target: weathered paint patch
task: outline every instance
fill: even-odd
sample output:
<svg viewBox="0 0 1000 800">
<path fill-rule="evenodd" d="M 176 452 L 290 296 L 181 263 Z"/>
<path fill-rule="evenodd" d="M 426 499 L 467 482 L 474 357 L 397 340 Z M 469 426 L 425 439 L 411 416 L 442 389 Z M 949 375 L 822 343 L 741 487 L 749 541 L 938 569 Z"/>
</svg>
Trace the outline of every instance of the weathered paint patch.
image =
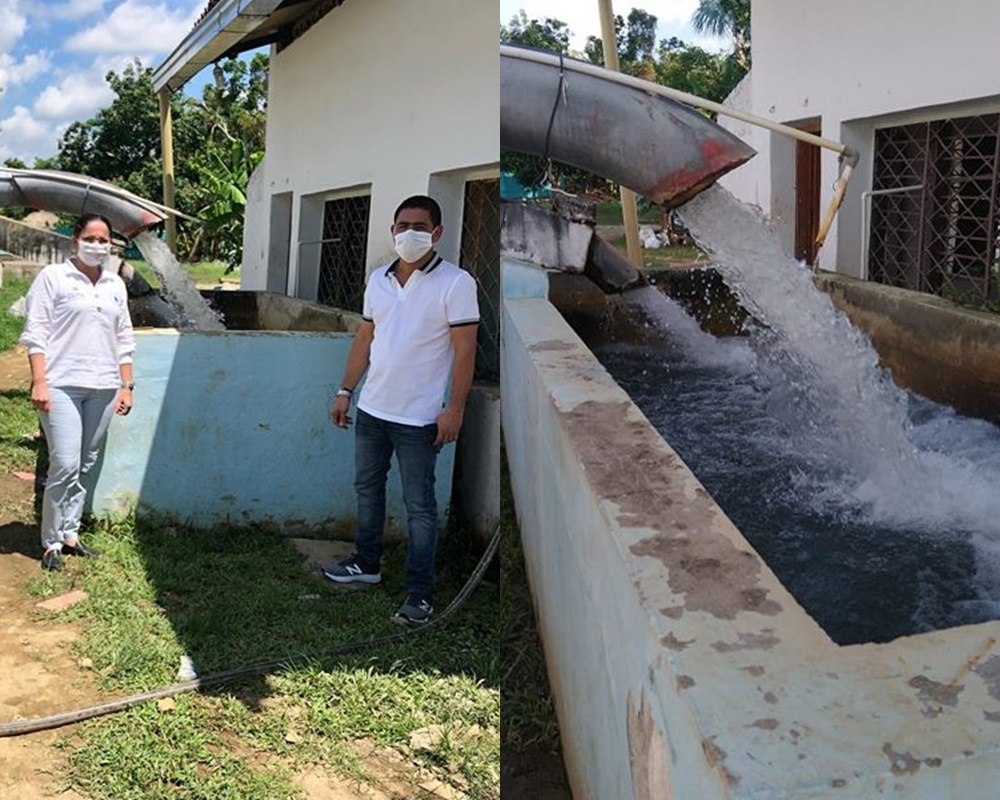
<svg viewBox="0 0 1000 800">
<path fill-rule="evenodd" d="M 763 694 L 764 701 L 770 704 L 777 704 L 778 700 L 777 696 L 771 691 L 768 691 Z"/>
<path fill-rule="evenodd" d="M 567 351 L 579 349 L 577 344 L 564 340 L 547 340 L 533 343 L 527 348 L 529 352 L 562 351 Z"/>
<path fill-rule="evenodd" d="M 883 752 L 889 759 L 891 772 L 896 775 L 909 774 L 915 774 L 920 768 L 921 764 L 920 760 L 914 757 L 909 752 L 898 752 L 894 750 L 889 742 L 886 742 L 882 748 Z"/>
<path fill-rule="evenodd" d="M 678 690 L 682 690 L 690 688 L 697 684 L 693 677 L 686 675 L 678 675 L 676 679 L 676 685 Z"/>
<path fill-rule="evenodd" d="M 759 585 L 762 566 L 755 553 L 739 549 L 732 540 L 712 530 L 712 523 L 721 514 L 711 497 L 700 486 L 689 496 L 690 485 L 684 464 L 663 446 L 663 441 L 643 419 L 628 419 L 629 401 L 601 402 L 588 400 L 561 414 L 592 488 L 603 499 L 613 501 L 632 527 L 645 527 L 658 532 L 632 545 L 632 554 L 657 559 L 665 566 L 671 591 L 683 597 L 686 611 L 702 611 L 724 619 L 733 619 L 740 611 L 774 615 L 781 611 L 781 605 L 768 597 L 769 590 Z M 693 529 L 698 535 L 685 534 Z"/>
<path fill-rule="evenodd" d="M 983 710 L 984 720 L 995 723 L 1000 722 L 1000 712 L 992 712 Z"/>
<path fill-rule="evenodd" d="M 714 768 L 721 764 L 727 757 L 728 754 L 714 742 L 714 737 L 710 737 L 702 740 L 702 748 L 709 765 Z"/>
<path fill-rule="evenodd" d="M 829 785 L 833 788 L 845 788 L 847 785 L 847 780 L 842 778 L 836 778 L 829 781 Z"/>
<path fill-rule="evenodd" d="M 780 639 L 773 635 L 772 629 L 764 629 L 763 633 L 739 633 L 737 643 L 713 642 L 710 646 L 720 653 L 726 653 L 743 650 L 759 649 L 766 650 L 770 649 L 779 643 Z"/>
<path fill-rule="evenodd" d="M 941 713 L 942 706 L 955 707 L 958 702 L 958 696 L 964 689 L 964 684 L 953 685 L 937 682 L 923 675 L 919 675 L 909 680 L 908 685 L 919 690 L 917 696 L 919 701 L 923 704 L 922 716 L 932 718 Z"/>
<path fill-rule="evenodd" d="M 668 748 L 666 739 L 654 720 L 645 689 L 641 693 L 639 708 L 635 708 L 630 690 L 627 695 L 627 734 L 630 769 L 632 777 L 634 800 L 673 800 L 671 767 Z"/>
<path fill-rule="evenodd" d="M 775 730 L 779 725 L 779 720 L 772 718 L 765 718 L 761 719 L 757 719 L 747 727 L 754 727 L 769 731 Z"/>
<path fill-rule="evenodd" d="M 890 761 L 890 768 L 894 775 L 915 774 L 923 766 L 938 768 L 943 764 L 942 759 L 938 757 L 929 757 L 920 759 L 907 752 L 898 752 L 893 749 L 890 743 L 886 742 L 882 749 Z"/>
<path fill-rule="evenodd" d="M 766 673 L 766 671 L 764 667 L 760 665 L 750 665 L 742 668 L 746 673 L 754 677 L 758 677 Z"/>
<path fill-rule="evenodd" d="M 662 637 L 660 641 L 663 646 L 671 650 L 678 651 L 682 651 L 692 644 L 693 644 L 695 640 L 689 640 L 683 641 L 675 637 L 673 633 L 669 633 Z"/>
<path fill-rule="evenodd" d="M 974 667 L 973 671 L 984 683 L 990 696 L 996 700 L 1000 700 L 1000 655 L 994 655 Z"/>
</svg>

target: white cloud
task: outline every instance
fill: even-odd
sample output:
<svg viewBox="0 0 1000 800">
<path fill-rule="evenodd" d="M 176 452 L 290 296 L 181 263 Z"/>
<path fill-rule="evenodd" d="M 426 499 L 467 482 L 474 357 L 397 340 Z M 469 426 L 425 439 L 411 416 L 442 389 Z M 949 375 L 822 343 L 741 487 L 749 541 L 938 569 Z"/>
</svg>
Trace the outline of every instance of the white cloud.
<svg viewBox="0 0 1000 800">
<path fill-rule="evenodd" d="M 59 3 L 45 3 L 46 7 L 50 8 L 54 17 L 58 19 L 67 20 L 76 20 L 94 14 L 103 14 L 104 0 L 67 0 L 67 2 Z"/>
<path fill-rule="evenodd" d="M 27 0 L 25 9 L 31 19 L 66 21 L 77 20 L 90 15 L 103 15 L 104 0 L 64 0 L 60 2 L 54 2 L 50 0 Z"/>
<path fill-rule="evenodd" d="M 28 109 L 22 106 L 16 106 L 10 117 L 0 120 L 0 163 L 11 157 L 16 157 L 31 165 L 37 156 L 48 156 L 55 152 L 57 138 L 52 127 L 48 124 L 35 118 Z"/>
<path fill-rule="evenodd" d="M 21 10 L 19 6 L 19 0 L 0 0 L 0 41 L 0 51 L 9 50 L 17 43 L 27 30 L 27 17 Z"/>
<path fill-rule="evenodd" d="M 8 87 L 29 82 L 48 71 L 51 66 L 49 53 L 43 50 L 26 56 L 19 62 L 12 56 L 0 51 L 0 87 Z"/>
<path fill-rule="evenodd" d="M 168 52 L 189 33 L 199 14 L 200 4 L 189 11 L 168 8 L 165 4 L 153 4 L 138 0 L 125 0 L 106 17 L 94 25 L 71 36 L 64 44 L 67 51 L 134 54 L 137 42 L 142 42 L 145 48 L 157 53 Z"/>
<path fill-rule="evenodd" d="M 47 120 L 58 121 L 78 119 L 85 120 L 98 109 L 110 103 L 114 96 L 113 92 L 104 80 L 104 73 L 93 68 L 87 72 L 70 74 L 63 78 L 60 83 L 48 86 L 40 94 L 34 104 L 33 111 L 39 117 Z"/>
</svg>

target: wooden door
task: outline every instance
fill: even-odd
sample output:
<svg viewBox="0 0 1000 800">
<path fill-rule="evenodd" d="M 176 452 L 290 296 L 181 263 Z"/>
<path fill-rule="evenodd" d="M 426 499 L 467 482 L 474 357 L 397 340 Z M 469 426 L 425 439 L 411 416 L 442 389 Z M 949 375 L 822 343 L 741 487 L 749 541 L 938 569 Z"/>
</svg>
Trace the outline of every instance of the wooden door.
<svg viewBox="0 0 1000 800">
<path fill-rule="evenodd" d="M 820 147 L 796 141 L 795 193 L 795 257 L 812 265 L 816 255 L 816 246 L 815 242 L 820 222 Z M 822 132 L 819 122 L 797 127 L 809 133 L 818 135 Z"/>
</svg>

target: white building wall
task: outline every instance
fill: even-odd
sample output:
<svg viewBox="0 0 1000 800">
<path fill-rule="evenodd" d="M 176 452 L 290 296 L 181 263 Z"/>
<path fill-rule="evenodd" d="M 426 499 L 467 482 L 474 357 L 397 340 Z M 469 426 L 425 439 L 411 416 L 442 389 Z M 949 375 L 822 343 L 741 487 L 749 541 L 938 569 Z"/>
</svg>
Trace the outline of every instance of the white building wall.
<svg viewBox="0 0 1000 800">
<path fill-rule="evenodd" d="M 753 82 L 741 85 L 730 102 L 763 117 L 789 123 L 820 117 L 823 136 L 858 148 L 862 160 L 821 256 L 821 267 L 857 274 L 860 258 L 861 192 L 870 188 L 874 129 L 930 119 L 1000 111 L 1000 73 L 996 65 L 996 38 L 1000 25 L 1000 4 L 993 0 L 963 0 L 957 5 L 928 0 L 843 0 L 837 3 L 797 0 L 752 0 Z M 794 147 L 781 154 L 771 151 L 776 135 L 757 127 L 747 137 L 742 123 L 722 123 L 758 150 L 759 155 L 722 183 L 744 200 L 758 204 L 771 215 L 788 240 L 794 203 L 794 169 L 786 162 Z M 836 154 L 826 151 L 822 159 L 821 206 L 824 212 L 831 200 L 838 169 Z"/>
<path fill-rule="evenodd" d="M 466 177 L 499 176 L 499 75 L 495 7 L 480 0 L 423 0 L 418 5 L 388 0 L 343 3 L 281 53 L 271 53 L 265 176 L 250 202 L 269 204 L 273 194 L 293 192 L 288 283 L 289 293 L 308 297 L 310 288 L 298 285 L 302 243 L 321 239 L 322 201 L 340 193 L 371 192 L 371 206 L 367 258 L 369 272 L 391 254 L 390 227 L 395 206 L 408 195 L 432 192 L 445 210 L 445 236 L 439 251 L 449 260 L 458 261 L 463 188 Z M 260 225 L 246 234 L 243 289 L 264 289 L 266 282 L 269 226 Z M 247 218 L 260 218 L 251 208 Z"/>
</svg>

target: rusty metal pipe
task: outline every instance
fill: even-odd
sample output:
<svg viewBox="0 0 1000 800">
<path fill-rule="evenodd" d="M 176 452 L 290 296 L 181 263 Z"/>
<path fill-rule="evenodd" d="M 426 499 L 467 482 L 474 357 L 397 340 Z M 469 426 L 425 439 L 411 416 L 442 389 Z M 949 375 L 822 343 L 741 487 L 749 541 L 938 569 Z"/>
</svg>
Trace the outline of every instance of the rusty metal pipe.
<svg viewBox="0 0 1000 800">
<path fill-rule="evenodd" d="M 566 71 L 595 77 L 669 99 L 781 133 L 795 139 L 842 154 L 849 158 L 857 159 L 857 154 L 841 142 L 814 135 L 787 125 L 666 86 L 619 73 L 613 73 L 587 62 L 565 58 L 549 52 L 500 44 L 501 64 L 504 57 L 557 67 L 561 64 Z"/>
<path fill-rule="evenodd" d="M 0 206 L 13 205 L 71 214 L 97 213 L 107 217 L 115 231 L 129 238 L 148 228 L 162 223 L 171 215 L 194 219 L 175 210 L 147 200 L 106 182 L 73 173 L 47 170 L 25 170 L 0 167 Z"/>
<path fill-rule="evenodd" d="M 755 155 L 753 149 L 694 109 L 650 92 L 657 85 L 640 80 L 641 88 L 622 84 L 626 76 L 566 58 L 501 45 L 500 84 L 500 140 L 503 147 L 552 159 L 604 176 L 654 201 L 674 208 L 710 185 L 719 177 Z"/>
</svg>

